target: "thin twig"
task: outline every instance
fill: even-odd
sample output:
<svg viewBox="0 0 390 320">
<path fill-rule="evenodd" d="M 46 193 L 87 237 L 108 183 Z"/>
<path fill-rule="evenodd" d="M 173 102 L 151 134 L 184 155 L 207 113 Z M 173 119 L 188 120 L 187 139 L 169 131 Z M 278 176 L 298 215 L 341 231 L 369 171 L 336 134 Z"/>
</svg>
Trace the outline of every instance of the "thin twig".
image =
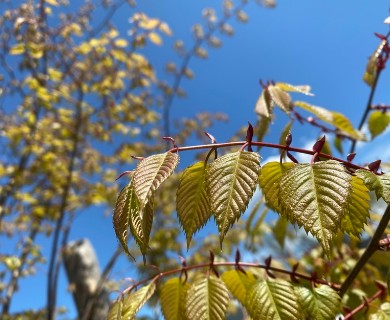
<svg viewBox="0 0 390 320">
<path fill-rule="evenodd" d="M 377 291 L 373 296 L 366 300 L 356 308 L 347 314 L 343 319 L 346 320 L 352 319 L 354 315 L 355 315 L 363 309 L 368 307 L 371 302 L 383 296 L 385 290 L 383 289 L 381 289 Z"/>
</svg>

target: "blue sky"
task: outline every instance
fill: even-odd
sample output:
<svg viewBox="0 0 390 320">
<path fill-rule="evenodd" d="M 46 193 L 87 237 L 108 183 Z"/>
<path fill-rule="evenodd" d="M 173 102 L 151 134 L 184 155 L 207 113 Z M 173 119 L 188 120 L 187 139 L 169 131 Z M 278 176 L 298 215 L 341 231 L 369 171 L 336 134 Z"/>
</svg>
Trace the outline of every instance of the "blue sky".
<svg viewBox="0 0 390 320">
<path fill-rule="evenodd" d="M 356 0 L 332 1 L 289 0 L 279 1 L 275 9 L 266 9 L 251 3 L 248 7 L 249 23 L 240 25 L 233 19 L 231 23 L 235 29 L 234 38 L 222 37 L 223 45 L 221 49 L 209 49 L 209 56 L 207 60 L 194 59 L 190 65 L 195 74 L 194 80 L 184 80 L 182 85 L 188 94 L 188 98 L 175 100 L 172 111 L 174 117 L 189 116 L 201 111 L 223 111 L 231 117 L 229 123 L 218 125 L 210 131 L 222 143 L 248 121 L 255 122 L 254 106 L 260 92 L 259 79 L 311 85 L 315 97 L 295 97 L 326 108 L 345 113 L 357 127 L 368 97 L 369 87 L 361 80 L 367 60 L 379 43 L 373 32 L 386 33 L 389 28 L 382 22 L 389 14 L 389 1 Z M 201 20 L 201 10 L 206 7 L 221 8 L 221 0 L 138 0 L 138 9 L 151 17 L 156 17 L 167 22 L 173 31 L 172 38 L 165 37 L 163 48 L 148 46 L 144 51 L 157 68 L 160 77 L 170 79 L 163 71 L 165 62 L 177 59 L 172 49 L 173 40 L 182 39 L 189 47 L 194 43 L 190 34 L 191 26 Z M 72 241 L 87 236 L 93 243 L 103 267 L 117 245 L 110 218 L 99 209 L 85 211 L 76 220 L 70 237 Z M 46 299 L 42 283 L 46 282 L 46 265 L 39 265 L 37 277 L 21 282 L 21 289 L 15 296 L 11 311 L 29 308 L 38 308 L 44 306 Z M 382 147 L 388 136 L 376 138 L 377 142 L 369 149 L 359 146 L 356 162 L 367 162 L 382 156 L 382 161 L 390 161 L 390 152 L 384 153 Z M 294 146 L 305 146 L 317 137 L 318 131 L 295 124 L 293 130 Z M 67 314 L 72 318 L 76 315 L 71 295 L 66 293 L 67 281 L 62 271 L 59 287 L 58 305 L 66 306 L 71 311 Z M 387 69 L 382 75 L 374 103 L 385 103 L 390 101 L 388 86 L 390 76 Z M 136 277 L 126 259 L 121 258 L 113 274 L 115 278 Z M 284 115 L 278 114 L 267 141 L 275 142 L 279 141 L 279 133 L 288 120 Z M 114 22 L 125 34 L 129 27 L 128 20 L 132 13 L 128 9 L 119 11 L 114 17 Z M 43 253 L 48 257 L 49 249 L 47 239 L 39 239 L 44 247 Z M 263 158 L 271 157 L 274 152 L 264 151 Z"/>
</svg>

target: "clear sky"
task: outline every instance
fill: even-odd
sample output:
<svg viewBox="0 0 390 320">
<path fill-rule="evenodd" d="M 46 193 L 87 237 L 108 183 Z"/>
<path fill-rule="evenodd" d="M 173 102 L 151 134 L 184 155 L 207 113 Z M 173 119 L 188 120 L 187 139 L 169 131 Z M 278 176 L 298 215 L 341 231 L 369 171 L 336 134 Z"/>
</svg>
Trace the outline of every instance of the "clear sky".
<svg viewBox="0 0 390 320">
<path fill-rule="evenodd" d="M 194 114 L 201 111 L 223 111 L 231 117 L 229 123 L 216 126 L 211 132 L 222 143 L 248 121 L 255 122 L 254 106 L 260 92 L 259 79 L 311 85 L 315 97 L 295 97 L 326 108 L 345 113 L 357 127 L 368 97 L 369 87 L 361 80 L 367 60 L 379 43 L 373 32 L 386 33 L 389 28 L 382 23 L 389 14 L 389 1 L 355 0 L 336 1 L 288 0 L 279 0 L 276 9 L 266 9 L 251 3 L 248 7 L 249 23 L 240 25 L 234 19 L 231 23 L 236 30 L 233 38 L 221 37 L 223 44 L 220 49 L 210 49 L 208 60 L 193 59 L 189 67 L 196 73 L 193 80 L 185 80 L 182 85 L 188 94 L 188 98 L 175 100 L 172 110 L 174 117 Z M 164 64 L 168 61 L 177 59 L 171 47 L 175 39 L 183 39 L 188 46 L 192 45 L 191 26 L 201 20 L 201 10 L 206 7 L 220 8 L 222 0 L 138 0 L 138 10 L 146 12 L 150 17 L 157 17 L 167 22 L 173 31 L 173 37 L 164 39 L 164 48 L 146 47 L 145 52 L 156 67 L 160 77 L 170 79 L 163 71 Z M 103 210 L 95 209 L 86 211 L 76 219 L 70 236 L 71 240 L 88 237 L 93 243 L 103 267 L 118 244 L 113 231 L 110 215 L 104 215 Z M 39 265 L 37 277 L 20 282 L 21 291 L 16 294 L 11 311 L 43 307 L 46 301 L 45 292 L 41 291 L 46 280 L 47 265 Z M 369 150 L 360 145 L 356 162 L 372 161 L 379 157 L 384 161 L 390 162 L 389 146 L 384 151 L 375 144 Z M 306 126 L 302 127 L 296 123 L 293 128 L 294 146 L 304 146 L 317 138 L 317 131 Z M 59 287 L 58 305 L 69 307 L 68 316 L 75 317 L 75 311 L 71 295 L 66 293 L 67 281 L 62 271 Z M 378 88 L 375 103 L 390 103 L 389 85 L 390 71 L 385 69 Z M 116 278 L 134 277 L 129 263 L 121 258 L 113 273 Z M 114 23 L 125 32 L 129 27 L 128 19 L 133 12 L 127 9 L 119 11 L 114 17 Z M 287 118 L 279 113 L 267 142 L 278 142 L 280 129 L 287 123 Z M 47 239 L 39 239 L 44 247 L 44 255 L 48 256 L 49 248 Z M 388 141 L 388 134 L 386 138 L 378 138 L 378 143 Z M 272 156 L 272 152 L 266 151 L 262 158 Z"/>
</svg>

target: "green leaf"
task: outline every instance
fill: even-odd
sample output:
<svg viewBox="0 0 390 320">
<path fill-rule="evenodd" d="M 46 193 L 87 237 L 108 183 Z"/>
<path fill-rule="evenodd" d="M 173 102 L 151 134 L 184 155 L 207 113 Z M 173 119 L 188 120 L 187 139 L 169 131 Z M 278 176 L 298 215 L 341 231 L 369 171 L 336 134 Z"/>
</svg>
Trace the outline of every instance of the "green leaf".
<svg viewBox="0 0 390 320">
<path fill-rule="evenodd" d="M 246 271 L 246 274 L 240 271 L 236 270 L 230 270 L 223 273 L 221 277 L 222 279 L 233 296 L 236 299 L 243 305 L 245 305 L 247 292 L 252 285 L 257 281 L 253 273 Z"/>
<path fill-rule="evenodd" d="M 326 320 L 335 319 L 336 315 L 340 312 L 340 296 L 333 289 L 325 285 L 321 285 L 313 289 L 311 287 L 310 289 L 303 287 L 294 287 L 297 296 L 306 316 L 307 319 Z"/>
<path fill-rule="evenodd" d="M 343 152 L 342 139 L 338 136 L 336 136 L 333 141 L 333 144 L 337 151 L 341 154 L 343 154 Z"/>
<path fill-rule="evenodd" d="M 384 113 L 380 111 L 372 111 L 370 115 L 368 121 L 368 127 L 371 134 L 372 139 L 379 135 L 380 134 L 389 126 L 390 122 L 390 116 L 388 113 Z"/>
<path fill-rule="evenodd" d="M 372 87 L 375 81 L 377 74 L 377 62 L 378 58 L 382 51 L 385 46 L 387 46 L 387 40 L 382 40 L 378 47 L 370 57 L 368 62 L 366 66 L 366 69 L 364 74 L 363 79 L 370 87 Z"/>
<path fill-rule="evenodd" d="M 320 242 L 326 254 L 330 256 L 331 241 L 333 236 L 339 228 L 348 206 L 350 195 L 350 186 L 351 176 L 345 172 L 344 168 L 339 162 L 332 160 L 308 164 L 299 164 L 290 170 L 284 173 L 280 182 L 280 189 L 279 200 L 283 215 L 291 222 L 297 222 L 298 226 L 303 226 L 306 231 L 310 231 Z"/>
<path fill-rule="evenodd" d="M 217 159 L 209 165 L 206 175 L 206 182 L 208 187 L 212 212 L 213 212 L 217 223 L 220 235 L 220 240 L 221 244 L 228 230 L 241 215 L 245 210 L 256 188 L 258 178 L 258 174 L 260 170 L 260 155 L 255 152 L 238 151 L 238 152 L 227 154 Z"/>
<path fill-rule="evenodd" d="M 123 305 L 122 301 L 114 301 L 109 310 L 107 320 L 122 320 L 122 309 Z"/>
<path fill-rule="evenodd" d="M 134 292 L 133 292 L 126 296 L 123 302 L 122 319 L 131 320 L 135 319 L 135 317 L 138 312 L 142 307 L 151 297 L 155 291 L 156 287 L 155 283 L 152 282 L 147 285 Z"/>
<path fill-rule="evenodd" d="M 249 314 L 253 319 L 260 320 L 282 320 L 286 319 L 293 320 L 303 320 L 301 308 L 299 304 L 292 285 L 288 282 L 284 280 L 275 280 L 271 279 L 269 280 L 262 280 L 252 285 L 248 291 L 245 306 Z"/>
<path fill-rule="evenodd" d="M 288 227 L 288 220 L 285 218 L 281 216 L 280 216 L 277 221 L 274 227 L 273 228 L 273 234 L 276 240 L 282 249 L 283 247 L 284 249 L 284 244 L 287 231 Z"/>
<path fill-rule="evenodd" d="M 176 208 L 179 220 L 186 234 L 187 242 L 187 248 L 188 250 L 193 234 L 197 231 L 208 221 L 211 215 L 211 211 L 209 198 L 207 194 L 205 182 L 205 163 L 201 161 L 185 169 L 182 176 L 177 192 Z"/>
<path fill-rule="evenodd" d="M 254 128 L 254 133 L 256 137 L 257 141 L 261 142 L 264 138 L 268 131 L 271 121 L 269 118 L 262 115 L 260 115 L 257 123 L 255 127 Z M 259 145 L 258 150 L 261 148 Z"/>
<path fill-rule="evenodd" d="M 289 121 L 283 129 L 280 136 L 279 140 L 279 144 L 284 145 L 286 145 L 286 138 L 289 133 L 290 133 L 292 125 L 292 121 Z M 283 149 L 280 149 L 280 153 L 284 152 L 283 151 Z"/>
<path fill-rule="evenodd" d="M 304 94 L 309 96 L 313 96 L 313 95 L 311 92 L 310 94 L 311 88 L 309 85 L 296 85 L 296 86 L 286 83 L 285 83 L 278 82 L 274 85 L 284 91 L 289 92 L 295 92 Z"/>
<path fill-rule="evenodd" d="M 186 315 L 188 319 L 205 320 L 219 320 L 225 319 L 225 316 L 229 302 L 229 294 L 224 282 L 220 279 L 210 275 L 208 278 L 200 279 L 193 283 L 189 290 L 188 290 L 186 306 Z"/>
<path fill-rule="evenodd" d="M 270 85 L 268 88 L 271 98 L 275 104 L 279 106 L 282 110 L 288 114 L 290 113 L 292 105 L 291 102 L 291 96 L 286 92 L 276 86 Z"/>
<path fill-rule="evenodd" d="M 369 320 L 386 320 L 390 319 L 390 304 L 389 302 L 385 302 L 383 303 L 382 303 L 377 311 L 369 316 Z"/>
<path fill-rule="evenodd" d="M 117 199 L 113 215 L 113 224 L 116 235 L 122 246 L 125 252 L 129 255 L 134 259 L 134 257 L 130 254 L 127 243 L 128 239 L 128 231 L 130 227 L 131 216 L 133 211 L 138 211 L 138 202 L 135 195 L 133 187 L 131 181 L 127 186 L 122 189 Z"/>
<path fill-rule="evenodd" d="M 369 191 L 367 187 L 363 183 L 361 179 L 355 176 L 352 176 L 351 184 L 351 188 L 352 186 L 349 203 L 349 208 L 346 213 L 341 223 L 341 229 L 349 234 L 360 238 L 360 234 L 364 228 L 364 224 L 366 224 L 369 217 L 370 200 Z"/>
<path fill-rule="evenodd" d="M 187 293 L 191 285 L 187 282 L 184 284 L 180 278 L 171 278 L 162 285 L 160 292 L 160 302 L 163 315 L 165 320 L 185 320 L 185 305 L 186 301 Z"/>
<path fill-rule="evenodd" d="M 281 164 L 278 162 L 269 162 L 262 167 L 261 172 L 259 176 L 259 184 L 262 190 L 267 206 L 273 210 L 280 213 L 281 211 L 278 198 L 280 190 L 279 189 L 279 182 L 284 172 L 292 168 L 296 165 L 292 162 L 288 162 Z"/>
<path fill-rule="evenodd" d="M 139 201 L 141 210 L 153 195 L 156 189 L 172 174 L 178 163 L 179 158 L 177 153 L 168 152 L 166 153 L 153 155 L 142 160 L 138 165 L 133 176 L 133 181 L 134 189 Z"/>
<path fill-rule="evenodd" d="M 262 92 L 256 103 L 255 107 L 255 111 L 259 116 L 263 116 L 267 118 L 272 118 L 273 110 L 274 106 L 274 102 L 271 97 L 269 90 L 266 87 Z"/>
<path fill-rule="evenodd" d="M 24 43 L 19 43 L 17 44 L 10 48 L 10 49 L 9 53 L 12 55 L 19 55 L 24 53 L 26 49 Z"/>
<path fill-rule="evenodd" d="M 348 118 L 342 114 L 337 112 L 330 111 L 324 108 L 316 106 L 311 105 L 305 102 L 299 101 L 295 101 L 294 105 L 312 113 L 321 120 L 333 126 L 339 130 L 345 135 L 353 139 L 358 140 L 367 140 L 362 133 L 354 128 Z"/>
<path fill-rule="evenodd" d="M 377 175 L 369 171 L 365 170 L 356 170 L 356 174 L 359 178 L 363 180 L 364 184 L 368 187 L 368 189 L 376 192 L 377 199 L 382 198 L 386 203 L 390 204 L 390 173 L 382 175 Z"/>
</svg>

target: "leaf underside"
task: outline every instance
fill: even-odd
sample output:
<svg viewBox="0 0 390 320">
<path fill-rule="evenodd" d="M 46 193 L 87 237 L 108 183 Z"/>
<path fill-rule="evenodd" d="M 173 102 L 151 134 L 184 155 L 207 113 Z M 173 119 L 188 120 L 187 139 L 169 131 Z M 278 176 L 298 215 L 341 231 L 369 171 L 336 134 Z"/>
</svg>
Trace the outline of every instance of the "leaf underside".
<svg viewBox="0 0 390 320">
<path fill-rule="evenodd" d="M 193 234 L 204 226 L 211 216 L 210 202 L 207 193 L 205 181 L 205 163 L 201 161 L 185 169 L 182 176 L 177 192 L 176 208 L 179 220 L 182 227 L 185 232 L 187 241 L 187 248 L 188 250 Z"/>
<path fill-rule="evenodd" d="M 246 271 L 246 274 L 240 271 L 236 270 L 230 270 L 222 273 L 221 279 L 222 279 L 233 296 L 236 299 L 243 305 L 245 305 L 247 292 L 252 285 L 256 282 L 256 278 L 250 271 Z"/>
<path fill-rule="evenodd" d="M 331 241 L 333 236 L 340 227 L 341 222 L 345 215 L 347 209 L 350 196 L 350 183 L 351 177 L 337 161 L 331 160 L 312 164 L 299 164 L 284 174 L 280 181 L 280 189 L 279 200 L 283 214 L 290 222 L 296 222 L 299 226 L 303 226 L 306 231 L 311 233 L 318 239 L 327 255 L 330 256 Z"/>
<path fill-rule="evenodd" d="M 262 280 L 252 285 L 248 291 L 245 305 L 249 314 L 253 319 L 260 320 L 282 320 L 286 319 L 293 320 L 302 320 L 302 312 L 293 288 L 292 284 L 284 280 L 271 280 Z"/>
<path fill-rule="evenodd" d="M 256 103 L 255 107 L 255 111 L 259 116 L 263 116 L 267 118 L 272 118 L 273 111 L 274 105 L 275 104 L 271 97 L 270 93 L 269 93 L 268 89 L 264 89 L 261 94 Z"/>
<path fill-rule="evenodd" d="M 187 282 L 184 284 L 180 278 L 171 278 L 164 283 L 161 288 L 160 293 L 160 302 L 163 315 L 165 320 L 185 320 L 185 303 L 188 291 L 191 285 Z"/>
<path fill-rule="evenodd" d="M 254 152 L 239 151 L 234 153 L 230 153 L 217 159 L 209 165 L 206 175 L 206 182 L 208 187 L 211 205 L 211 209 L 215 217 L 217 223 L 220 236 L 220 242 L 222 243 L 224 237 L 229 229 L 245 210 L 255 190 L 258 179 L 258 174 L 260 170 L 260 157 L 258 153 Z"/>
<path fill-rule="evenodd" d="M 206 320 L 220 320 L 225 319 L 227 309 L 229 302 L 229 297 L 228 290 L 222 280 L 216 277 L 210 275 L 209 277 L 196 281 L 193 283 L 188 291 L 186 305 L 186 313 L 187 319 Z"/>
<path fill-rule="evenodd" d="M 271 98 L 276 105 L 280 107 L 283 111 L 289 114 L 291 109 L 291 96 L 286 92 L 277 86 L 270 85 L 268 88 Z"/>
</svg>

